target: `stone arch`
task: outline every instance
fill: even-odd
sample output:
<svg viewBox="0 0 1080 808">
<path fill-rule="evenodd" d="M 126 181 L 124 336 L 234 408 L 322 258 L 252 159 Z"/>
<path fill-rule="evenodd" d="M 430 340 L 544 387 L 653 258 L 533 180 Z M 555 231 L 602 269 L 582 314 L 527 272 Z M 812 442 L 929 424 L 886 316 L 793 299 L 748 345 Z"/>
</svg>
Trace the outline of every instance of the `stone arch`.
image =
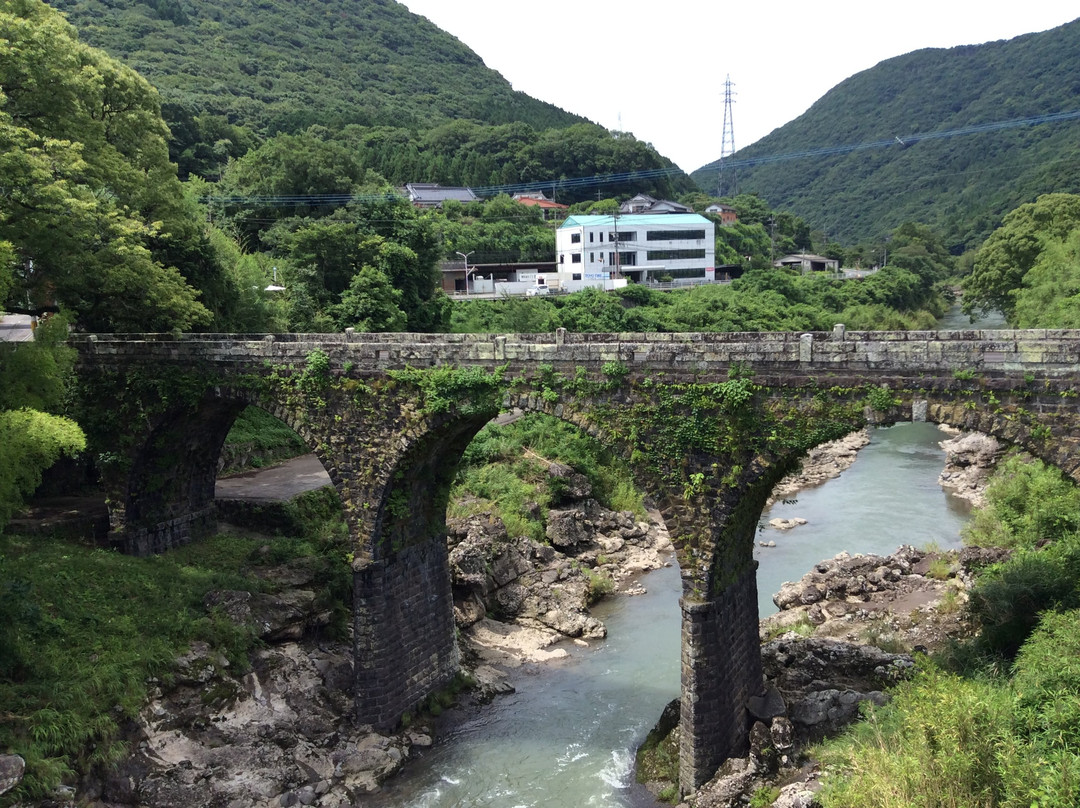
<svg viewBox="0 0 1080 808">
<path fill-rule="evenodd" d="M 239 414 L 249 405 L 265 410 L 295 431 L 326 467 L 326 460 L 319 453 L 311 432 L 277 401 L 266 399 L 242 388 L 214 387 L 208 389 L 194 407 L 171 407 L 154 417 L 144 439 L 135 444 L 130 451 L 130 467 L 124 478 L 115 484 L 110 508 L 115 542 L 126 552 L 138 555 L 150 555 L 207 536 L 216 528 L 214 503 L 218 461 L 225 438 Z"/>
</svg>

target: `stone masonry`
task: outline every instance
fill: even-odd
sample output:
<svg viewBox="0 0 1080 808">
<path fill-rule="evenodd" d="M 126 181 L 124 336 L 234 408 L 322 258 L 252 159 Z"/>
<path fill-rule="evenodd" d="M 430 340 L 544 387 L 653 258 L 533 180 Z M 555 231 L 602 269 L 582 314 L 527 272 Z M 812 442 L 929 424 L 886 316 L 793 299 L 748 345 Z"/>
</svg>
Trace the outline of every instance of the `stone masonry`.
<svg viewBox="0 0 1080 808">
<path fill-rule="evenodd" d="M 706 781 L 725 758 L 745 753 L 749 726 L 745 703 L 763 689 L 758 651 L 753 529 L 770 487 L 811 444 L 832 438 L 827 431 L 920 419 L 986 433 L 1030 451 L 1080 482 L 1080 414 L 1075 386 L 1080 357 L 1080 331 L 847 332 L 839 325 L 831 332 L 811 333 L 454 335 L 447 334 L 85 335 L 74 338 L 83 379 L 98 380 L 96 405 L 118 412 L 116 432 L 99 436 L 101 450 L 115 449 L 116 462 L 104 469 L 114 541 L 125 551 L 144 555 L 195 539 L 212 529 L 213 480 L 220 447 L 235 416 L 250 403 L 264 408 L 294 428 L 319 456 L 337 488 L 354 543 L 357 720 L 387 727 L 449 681 L 458 665 L 444 540 L 447 491 L 463 451 L 500 405 L 425 410 L 423 392 L 388 375 L 408 367 L 501 369 L 506 380 L 500 403 L 569 420 L 630 458 L 653 437 L 617 419 L 620 411 L 650 412 L 661 395 L 726 381 L 735 365 L 752 372 L 757 397 L 747 404 L 774 435 L 747 435 L 746 447 L 700 447 L 662 468 L 634 465 L 640 483 L 660 504 L 676 547 L 683 578 L 681 788 L 686 793 Z M 316 351 L 327 356 L 331 383 L 320 388 L 300 383 L 307 359 Z M 707 403 L 669 412 L 705 425 L 733 416 Z M 161 401 L 174 386 L 185 391 L 184 401 Z M 583 376 L 593 387 L 549 382 Z M 796 421 L 802 425 L 795 441 L 783 430 Z M 829 429 L 812 429 L 818 413 Z M 623 375 L 609 384 L 613 367 Z"/>
</svg>

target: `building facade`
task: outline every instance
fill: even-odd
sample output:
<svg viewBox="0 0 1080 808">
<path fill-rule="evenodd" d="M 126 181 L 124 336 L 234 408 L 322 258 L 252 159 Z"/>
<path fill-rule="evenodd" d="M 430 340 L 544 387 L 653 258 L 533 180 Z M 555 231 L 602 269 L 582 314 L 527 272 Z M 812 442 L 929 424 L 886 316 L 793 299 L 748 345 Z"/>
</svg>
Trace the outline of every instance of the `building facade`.
<svg viewBox="0 0 1080 808">
<path fill-rule="evenodd" d="M 636 283 L 681 278 L 698 278 L 713 280 L 715 275 L 715 240 L 714 223 L 700 214 L 572 215 L 556 230 L 556 264 L 558 275 L 572 281 L 585 280 L 625 279 Z"/>
</svg>

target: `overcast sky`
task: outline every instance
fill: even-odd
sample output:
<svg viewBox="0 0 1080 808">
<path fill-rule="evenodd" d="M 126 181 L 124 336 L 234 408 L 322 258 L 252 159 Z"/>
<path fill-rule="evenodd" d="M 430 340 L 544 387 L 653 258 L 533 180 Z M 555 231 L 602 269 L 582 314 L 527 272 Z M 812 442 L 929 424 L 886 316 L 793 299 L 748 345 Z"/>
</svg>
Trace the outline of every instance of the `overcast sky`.
<svg viewBox="0 0 1080 808">
<path fill-rule="evenodd" d="M 840 81 L 883 60 L 923 48 L 976 44 L 1054 28 L 1080 16 L 1077 0 L 894 0 L 888 3 L 863 0 L 650 0 L 402 0 L 403 4 L 461 40 L 520 91 L 610 128 L 632 132 L 688 172 L 720 158 L 725 77 L 730 76 L 734 92 L 733 121 L 735 149 L 745 147 L 795 118 Z"/>
</svg>

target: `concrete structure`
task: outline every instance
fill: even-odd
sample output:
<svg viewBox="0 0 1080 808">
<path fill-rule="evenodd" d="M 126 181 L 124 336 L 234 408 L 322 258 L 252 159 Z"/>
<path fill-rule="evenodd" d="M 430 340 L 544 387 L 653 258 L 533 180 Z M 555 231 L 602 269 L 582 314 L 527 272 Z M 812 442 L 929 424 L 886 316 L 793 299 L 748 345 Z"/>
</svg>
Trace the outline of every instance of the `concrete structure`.
<svg viewBox="0 0 1080 808">
<path fill-rule="evenodd" d="M 630 459 L 638 483 L 659 503 L 674 543 L 683 579 L 680 786 L 685 793 L 705 782 L 725 758 L 745 753 L 750 722 L 746 701 L 762 692 L 753 550 L 757 522 L 774 484 L 812 447 L 866 424 L 914 419 L 981 431 L 1022 447 L 1080 482 L 1080 409 L 1075 403 L 1080 331 L 847 332 L 839 325 L 830 333 L 462 335 L 449 334 L 85 335 L 74 338 L 87 405 L 114 418 L 94 434 L 92 451 L 110 450 L 112 461 L 103 469 L 116 545 L 129 553 L 153 553 L 211 531 L 217 454 L 233 419 L 247 403 L 263 407 L 296 429 L 319 457 L 338 490 L 353 542 L 357 721 L 387 727 L 450 679 L 458 666 L 444 529 L 448 492 L 457 463 L 474 435 L 502 408 L 541 412 L 573 423 Z"/>
<path fill-rule="evenodd" d="M 817 271 L 834 272 L 839 272 L 839 261 L 822 256 L 799 253 L 785 256 L 773 263 L 773 267 L 795 269 L 805 273 Z"/>
<path fill-rule="evenodd" d="M 559 277 L 579 280 L 623 278 L 642 283 L 662 278 L 699 278 L 713 280 L 715 273 L 715 230 L 713 222 L 701 215 L 668 213 L 635 215 L 574 215 L 567 218 L 556 232 L 556 252 Z"/>
<path fill-rule="evenodd" d="M 468 267 L 468 287 L 466 288 L 466 269 L 464 261 L 444 262 L 441 267 L 442 273 L 442 288 L 447 294 L 471 295 L 497 297 L 510 295 L 525 296 L 530 289 L 535 288 L 540 277 L 556 276 L 556 263 L 540 261 L 513 264 L 493 263 L 471 263 Z"/>
<path fill-rule="evenodd" d="M 705 213 L 715 214 L 720 216 L 722 226 L 726 226 L 736 224 L 738 220 L 737 214 L 735 208 L 721 203 L 714 203 L 705 208 Z"/>
</svg>

